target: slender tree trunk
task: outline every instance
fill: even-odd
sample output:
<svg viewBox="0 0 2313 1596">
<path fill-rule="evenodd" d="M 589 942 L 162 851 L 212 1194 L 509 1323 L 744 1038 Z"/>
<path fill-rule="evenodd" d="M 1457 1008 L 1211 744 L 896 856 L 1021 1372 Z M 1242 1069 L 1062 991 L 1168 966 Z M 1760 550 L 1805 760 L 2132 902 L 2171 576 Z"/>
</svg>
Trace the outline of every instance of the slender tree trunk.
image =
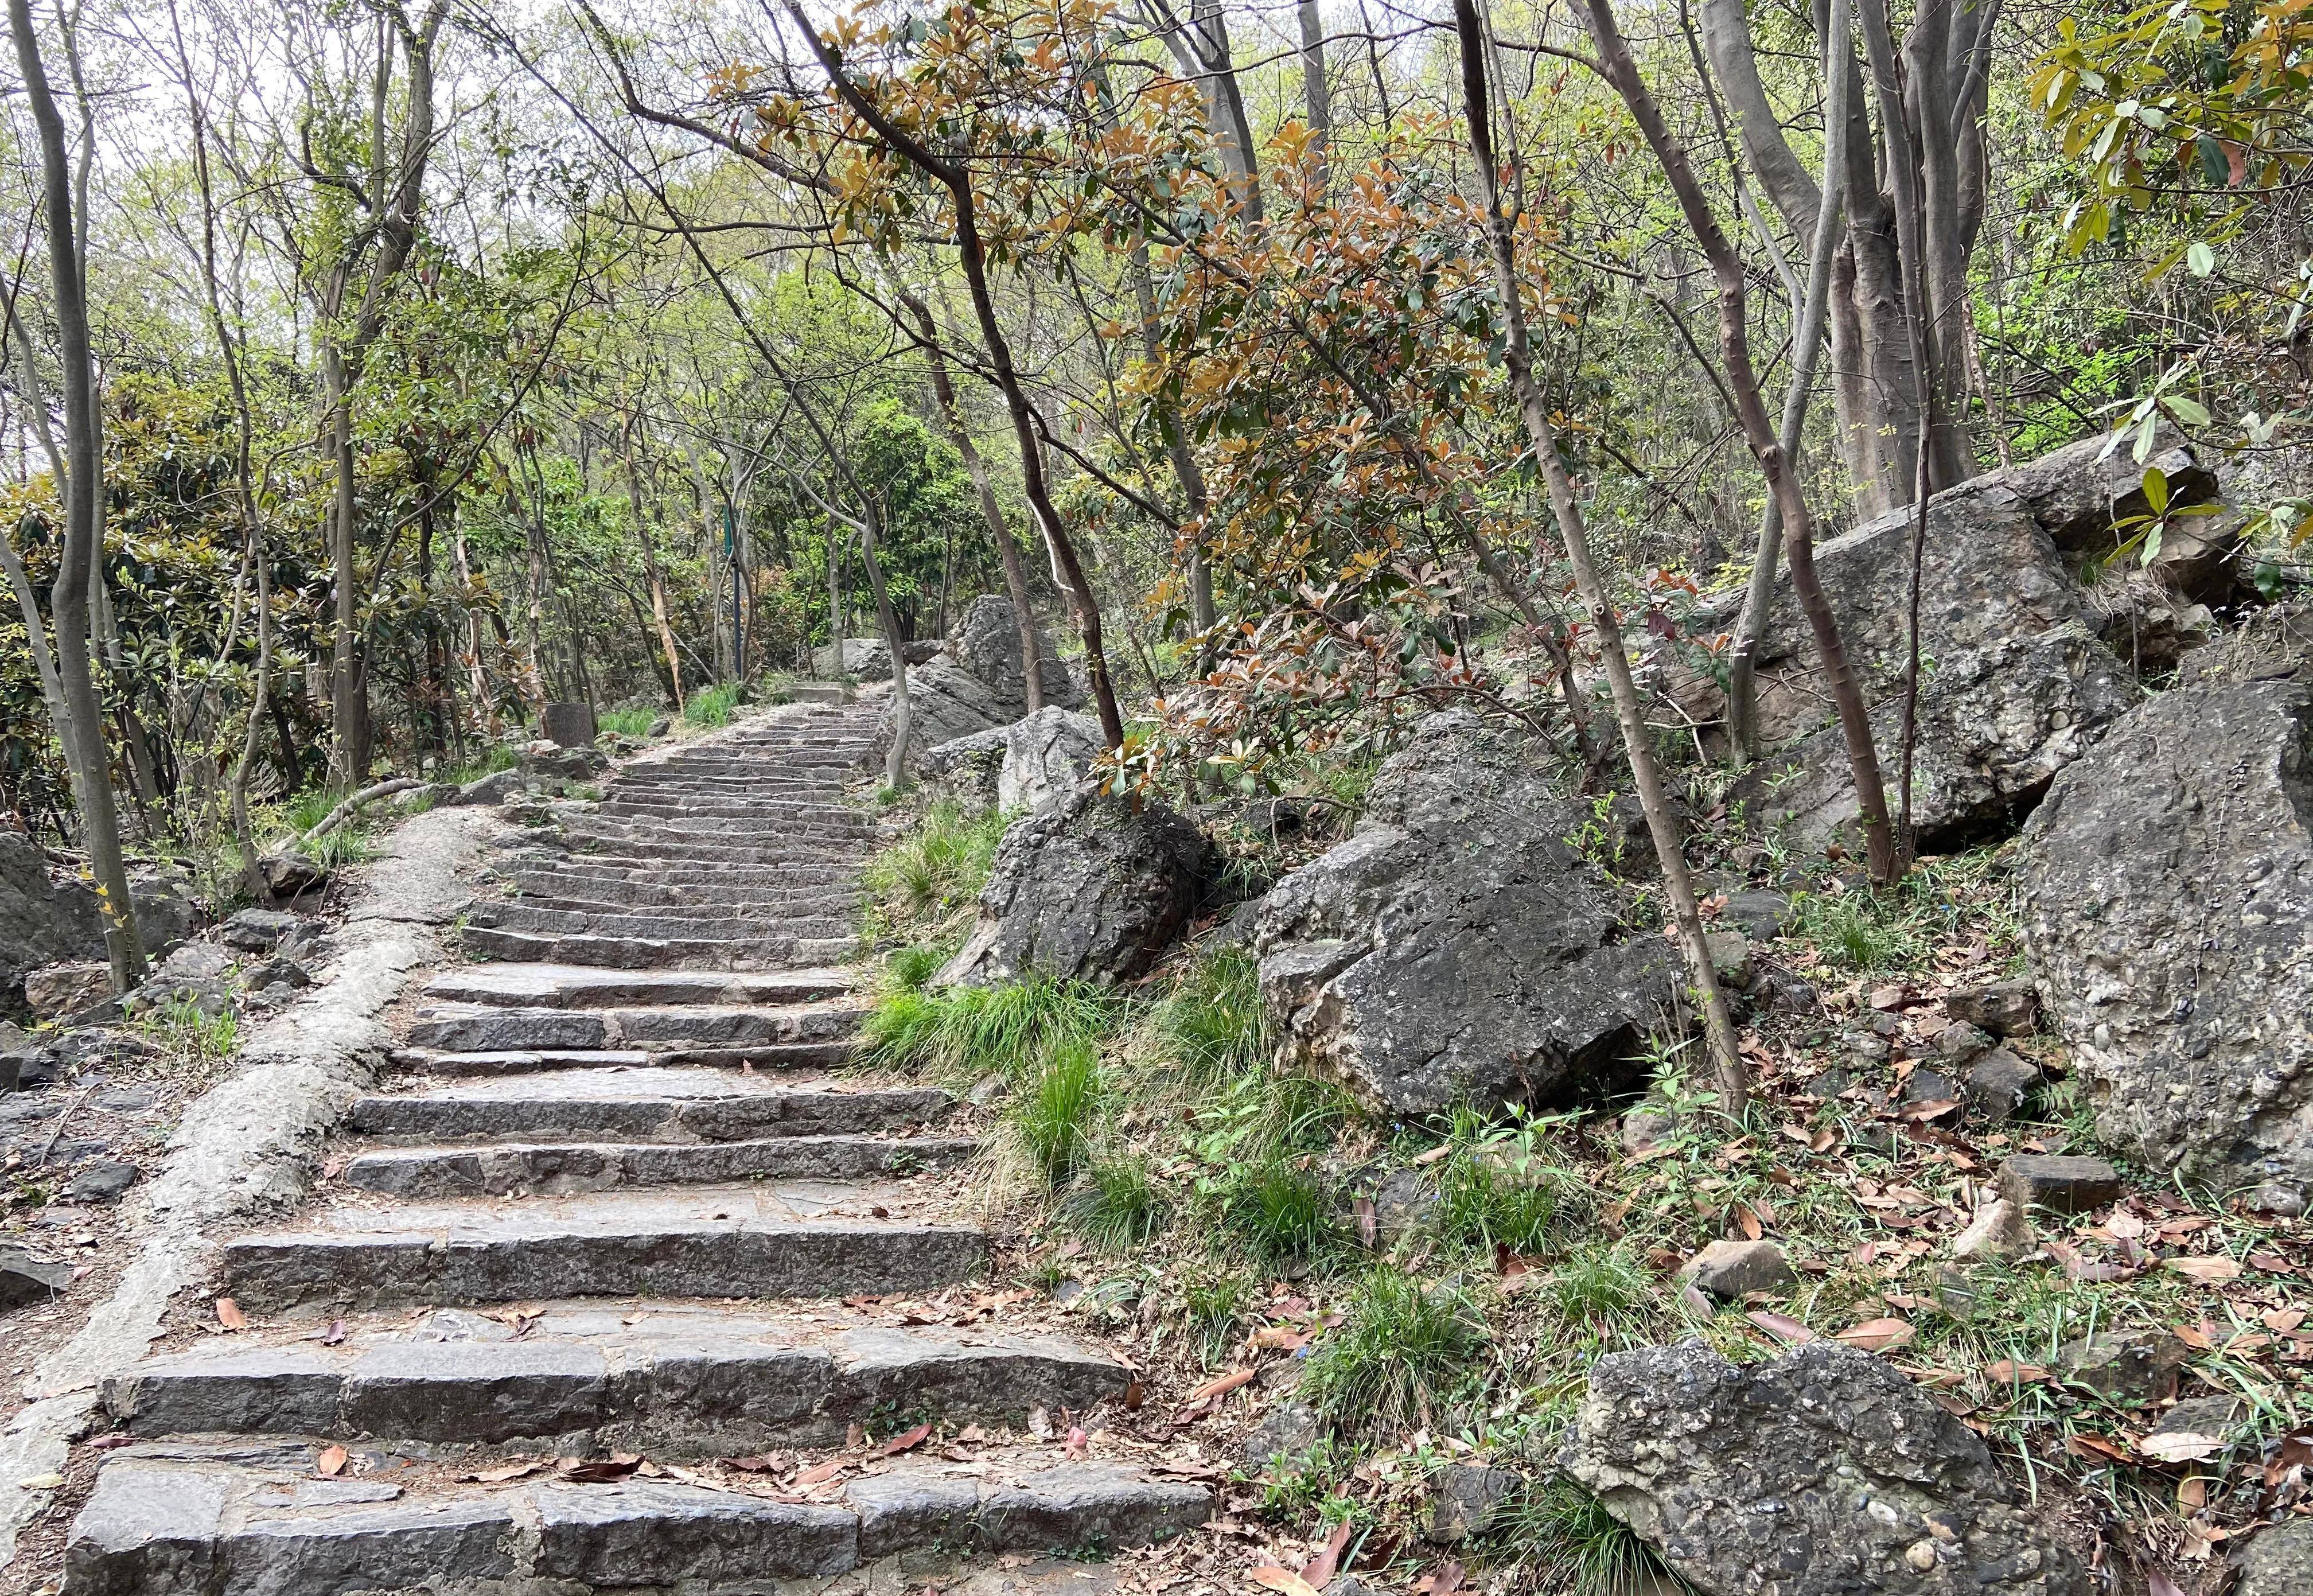
<svg viewBox="0 0 2313 1596">
<path fill-rule="evenodd" d="M 1306 119 L 1317 157 L 1317 174 L 1321 184 L 1328 179 L 1332 133 L 1332 117 L 1324 50 L 1325 31 L 1319 0 L 1297 0 Z"/>
<path fill-rule="evenodd" d="M 1020 636 L 1026 710 L 1033 714 L 1044 706 L 1042 652 L 1022 559 L 990 482 L 986 466 L 964 423 L 939 339 L 938 330 L 927 304 L 913 295 L 902 295 L 923 339 L 931 384 L 947 431 L 965 467 L 997 551 Z"/>
<path fill-rule="evenodd" d="M 1674 921 L 1703 1015 L 1707 1044 L 1727 1114 L 1739 1119 L 1747 1102 L 1748 1082 L 1727 1003 L 1719 986 L 1684 853 L 1681 829 L 1663 786 L 1617 615 L 1591 554 L 1580 508 L 1557 447 L 1548 404 L 1534 375 L 1515 251 L 1516 194 L 1504 205 L 1494 153 L 1485 75 L 1485 39 L 1473 0 L 1455 0 L 1468 131 L 1487 208 L 1488 235 L 1505 332 L 1504 361 L 1535 457 L 1542 469 L 1570 567 L 1596 635 L 1627 758 L 1661 869 Z"/>
<path fill-rule="evenodd" d="M 625 460 L 625 472 L 629 505 L 644 560 L 656 637 L 665 657 L 668 683 L 673 705 L 679 714 L 684 702 L 677 647 L 669 618 L 664 575 L 655 551 L 654 536 L 646 520 L 633 442 L 630 436 Z"/>
<path fill-rule="evenodd" d="M 904 790 L 910 783 L 910 745 L 912 735 L 912 702 L 899 623 L 886 585 L 880 560 L 880 517 L 871 495 L 862 495 L 860 525 L 862 559 L 876 609 L 878 623 L 893 671 L 893 736 L 886 754 L 885 785 L 895 791 Z"/>
<path fill-rule="evenodd" d="M 1726 376 L 1748 444 L 1782 510 L 1793 587 L 1811 628 L 1846 747 L 1872 873 L 1882 883 L 1895 879 L 1901 869 L 1867 708 L 1813 563 L 1813 516 L 1789 469 L 1763 400 L 1748 349 L 1744 274 L 1740 260 L 1717 222 L 1682 144 L 1671 133 L 1634 63 L 1609 0 L 1586 0 L 1590 31 L 1608 78 L 1623 100 L 1674 190 L 1688 225 L 1712 266 L 1718 287 L 1720 348 Z"/>
<path fill-rule="evenodd" d="M 66 428 L 65 532 L 61 566 L 51 595 L 57 673 L 68 717 L 59 729 L 75 788 L 102 917 L 109 963 L 116 992 L 125 992 L 144 979 L 145 964 L 121 849 L 101 710 L 93 681 L 89 643 L 89 588 L 103 485 L 99 410 L 85 296 L 85 260 L 79 250 L 63 126 L 46 75 L 27 0 L 7 0 L 19 68 L 40 146 L 44 208 L 59 341 Z"/>
</svg>

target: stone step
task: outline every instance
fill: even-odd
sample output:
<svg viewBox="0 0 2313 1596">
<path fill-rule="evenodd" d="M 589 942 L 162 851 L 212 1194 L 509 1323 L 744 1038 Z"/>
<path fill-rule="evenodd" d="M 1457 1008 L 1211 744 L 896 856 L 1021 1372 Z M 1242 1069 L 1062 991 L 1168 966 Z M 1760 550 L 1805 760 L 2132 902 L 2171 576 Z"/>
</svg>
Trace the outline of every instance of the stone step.
<svg viewBox="0 0 2313 1596">
<path fill-rule="evenodd" d="M 360 1154 L 347 1164 L 341 1178 L 353 1189 L 418 1199 L 524 1193 L 562 1194 L 639 1187 L 720 1184 L 757 1179 L 852 1180 L 952 1168 L 973 1157 L 981 1144 L 973 1138 L 787 1135 L 756 1141 L 699 1142 L 606 1142 L 504 1143 L 479 1146 L 395 1148 Z"/>
<path fill-rule="evenodd" d="M 705 889 L 752 894 L 849 889 L 857 879 L 859 860 L 849 859 L 778 865 L 686 865 L 663 860 L 621 863 L 604 854 L 558 855 L 551 862 L 524 861 L 507 876 L 517 883 L 528 875 L 605 886 L 644 885 L 686 890 Z"/>
<path fill-rule="evenodd" d="M 733 843 L 713 839 L 605 837 L 575 834 L 570 839 L 572 859 L 591 865 L 647 869 L 657 860 L 673 861 L 690 869 L 731 866 L 755 867 L 797 864 L 859 867 L 872 851 L 865 840 L 830 843 L 807 841 Z"/>
<path fill-rule="evenodd" d="M 398 1141 L 566 1137 L 590 1141 L 738 1142 L 778 1136 L 863 1134 L 935 1123 L 949 1112 L 954 1099 L 937 1088 L 875 1088 L 796 1085 L 724 1071 L 673 1065 L 650 1069 L 570 1068 L 541 1080 L 510 1077 L 457 1080 L 408 1093 L 379 1093 L 358 1098 L 347 1112 L 347 1127 L 353 1134 Z"/>
<path fill-rule="evenodd" d="M 589 1009 L 504 1007 L 488 1004 L 442 1004 L 423 1008 L 406 1036 L 411 1047 L 448 1051 L 722 1047 L 840 1040 L 855 1035 L 863 1011 L 846 1000 L 782 1007 L 723 1006 L 706 1003 Z"/>
<path fill-rule="evenodd" d="M 779 1500 L 767 1490 L 717 1489 L 640 1477 L 608 1486 L 523 1480 L 497 1485 L 440 1485 L 408 1466 L 408 1487 L 365 1456 L 356 1477 L 318 1478 L 318 1443 L 217 1450 L 160 1443 L 125 1449 L 107 1460 L 66 1547 L 66 1587 L 78 1596 L 334 1596 L 348 1591 L 524 1592 L 768 1591 L 775 1581 L 822 1581 L 906 1552 L 1078 1553 L 1151 1544 L 1192 1529 L 1210 1515 L 1210 1494 L 1200 1486 L 1152 1479 L 1114 1465 L 1050 1466 L 1051 1450 L 1035 1449 L 1013 1478 L 961 1479 L 913 1461 L 852 1480 L 830 1502 Z"/>
<path fill-rule="evenodd" d="M 715 912 L 743 919 L 790 914 L 809 917 L 854 917 L 861 903 L 861 894 L 849 884 L 817 885 L 789 890 L 735 887 L 728 885 L 679 886 L 647 882 L 523 872 L 514 878 L 515 900 L 532 908 L 550 908 L 585 913 Z"/>
<path fill-rule="evenodd" d="M 478 902 L 468 911 L 468 925 L 552 936 L 596 935 L 635 938 L 745 940 L 765 934 L 765 921 L 727 914 L 645 914 L 617 912 L 588 913 L 532 906 L 518 900 L 500 903 Z M 789 916 L 781 930 L 786 936 L 836 936 L 851 928 L 849 916 Z"/>
<path fill-rule="evenodd" d="M 234 1238 L 223 1247 L 224 1292 L 251 1312 L 356 1308 L 398 1302 L 462 1305 L 579 1296 L 815 1297 L 928 1290 L 973 1278 L 985 1265 L 989 1238 L 980 1229 L 910 1217 L 910 1209 L 942 1206 L 933 1187 L 924 1183 L 760 1182 L 752 1185 L 423 1204 L 402 1202 L 383 1210 L 344 1201 L 321 1209 L 304 1227 Z"/>
<path fill-rule="evenodd" d="M 337 1345 L 263 1330 L 151 1359 L 106 1380 L 101 1400 L 115 1426 L 143 1437 L 233 1433 L 501 1447 L 529 1442 L 556 1451 L 643 1451 L 659 1459 L 743 1454 L 773 1447 L 840 1445 L 853 1423 L 881 1432 L 921 1422 L 1024 1425 L 1033 1408 L 1083 1410 L 1124 1391 L 1131 1371 L 1091 1346 L 1056 1337 L 952 1328 L 830 1327 L 820 1320 L 707 1305 L 572 1301 L 545 1303 L 514 1324 L 454 1308 L 420 1316 L 356 1316 L 332 1330 Z"/>
<path fill-rule="evenodd" d="M 820 1003 L 845 996 L 853 988 L 852 977 L 840 969 L 800 970 L 765 974 L 666 970 L 618 971 L 591 967 L 501 963 L 458 967 L 435 975 L 423 991 L 430 1001 L 537 1009 L 688 1005 L 773 1007 Z"/>
<path fill-rule="evenodd" d="M 580 964 L 629 970 L 683 966 L 731 971 L 766 971 L 813 964 L 826 958 L 830 950 L 782 938 L 747 941 L 642 939 L 585 935 L 562 937 L 540 935 L 469 925 L 461 933 L 461 946 L 470 956 L 514 961 Z"/>
<path fill-rule="evenodd" d="M 606 816 L 623 815 L 671 821 L 674 819 L 752 821 L 761 819 L 822 818 L 848 823 L 858 818 L 858 812 L 844 806 L 837 790 L 807 797 L 776 793 L 717 796 L 640 791 L 621 786 L 599 803 L 596 813 Z"/>
<path fill-rule="evenodd" d="M 855 1058 L 857 1044 L 847 1038 L 833 1041 L 768 1044 L 740 1047 L 673 1047 L 649 1051 L 638 1049 L 513 1049 L 471 1052 L 398 1049 L 391 1056 L 393 1063 L 404 1070 L 448 1079 L 481 1079 L 597 1068 L 651 1069 L 691 1066 L 720 1070 L 737 1069 L 817 1072 L 839 1068 Z"/>
</svg>

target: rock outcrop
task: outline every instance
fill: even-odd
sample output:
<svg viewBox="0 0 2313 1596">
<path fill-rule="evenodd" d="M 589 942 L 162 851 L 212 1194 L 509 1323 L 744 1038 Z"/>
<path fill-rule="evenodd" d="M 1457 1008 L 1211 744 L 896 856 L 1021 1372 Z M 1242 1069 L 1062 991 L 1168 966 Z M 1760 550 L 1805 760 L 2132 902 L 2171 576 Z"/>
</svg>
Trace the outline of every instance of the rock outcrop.
<svg viewBox="0 0 2313 1596">
<path fill-rule="evenodd" d="M 22 832 L 0 826 L 0 1011 L 16 1008 L 24 999 L 23 979 L 31 970 L 57 962 L 93 960 L 104 957 L 102 925 L 93 888 L 77 879 L 53 880 L 40 848 Z M 132 901 L 147 956 L 157 957 L 186 939 L 196 922 L 197 912 L 185 882 L 171 874 L 145 870 L 131 878 Z"/>
<path fill-rule="evenodd" d="M 2134 710 L 2089 758 L 2064 772 L 2026 828 L 2021 860 L 2026 948 L 2044 1000 L 2097 1107 L 2101 1133 L 2152 1166 L 2229 1185 L 2265 1185 L 2269 1201 L 2300 1209 L 2313 1194 L 2313 690 L 2287 681 L 2173 691 Z"/>
<path fill-rule="evenodd" d="M 1005 728 L 1005 753 L 998 781 L 998 801 L 1002 809 L 1033 809 L 1081 783 L 1105 745 L 1098 721 L 1089 717 L 1050 705 Z"/>
<path fill-rule="evenodd" d="M 1625 924 L 1605 873 L 1572 842 L 1597 825 L 1590 808 L 1561 798 L 1548 774 L 1551 762 L 1532 740 L 1458 712 L 1431 716 L 1384 766 L 1352 837 L 1278 883 L 1262 903 L 1254 939 L 1264 999 L 1297 1053 L 1387 1110 L 1420 1115 L 1467 1100 L 1487 1103 L 1552 1098 L 1610 1069 L 1672 999 L 1680 983 L 1676 950 L 1658 934 Z M 1631 848 L 1618 818 L 1598 851 Z"/>
<path fill-rule="evenodd" d="M 1698 1341 L 1605 1356 L 1595 1365 L 1570 1455 L 1570 1469 L 1619 1518 L 1656 1548 L 1673 1571 L 1708 1596 L 2087 1596 L 2092 1583 L 2081 1565 L 2018 1508 L 1983 1440 L 1881 1358 L 1830 1342 L 1815 1342 L 1773 1361 L 1738 1367 Z"/>
<path fill-rule="evenodd" d="M 1145 974 L 1197 911 L 1215 866 L 1210 845 L 1191 821 L 1160 805 L 1099 793 L 1090 786 L 1076 789 L 1009 827 L 999 847 L 990 879 L 981 895 L 976 931 L 940 975 L 942 983 L 975 983 L 1015 978 L 1036 972 L 1055 979 L 1123 982 Z"/>
<path fill-rule="evenodd" d="M 967 608 L 944 653 L 908 672 L 910 703 L 910 743 L 916 754 L 952 740 L 1018 719 L 1027 709 L 1016 614 L 1007 598 L 982 595 Z M 1072 709 L 1083 697 L 1047 635 L 1040 633 L 1045 703 Z M 895 732 L 895 701 L 888 701 L 877 733 L 879 746 L 888 746 Z"/>
<path fill-rule="evenodd" d="M 2145 466 L 2093 439 L 1939 493 L 1928 505 L 1920 607 L 1922 675 L 1913 808 L 1923 845 L 1948 846 L 1997 828 L 2036 801 L 2056 772 L 2085 753 L 2137 699 L 2136 670 L 2167 666 L 2213 625 L 2203 604 L 2235 591 L 2235 516 L 2174 520 L 2150 568 L 2115 555 L 2149 509 L 2142 487 Z M 1772 754 L 1729 794 L 1760 819 L 1787 824 L 1802 842 L 1820 845 L 1854 820 L 1857 808 L 1843 748 L 1807 626 L 1785 577 L 1777 590 L 1758 661 L 1763 745 Z M 1868 701 L 1892 798 L 1908 650 L 1909 576 L 1913 511 L 1880 517 L 1818 547 L 1816 561 Z M 2168 476 L 2172 507 L 2214 500 L 2218 481 L 2185 444 L 2170 444 L 2150 460 Z M 1680 692 L 1690 712 L 1710 719 L 1724 710 L 1717 688 L 1697 684 Z"/>
</svg>

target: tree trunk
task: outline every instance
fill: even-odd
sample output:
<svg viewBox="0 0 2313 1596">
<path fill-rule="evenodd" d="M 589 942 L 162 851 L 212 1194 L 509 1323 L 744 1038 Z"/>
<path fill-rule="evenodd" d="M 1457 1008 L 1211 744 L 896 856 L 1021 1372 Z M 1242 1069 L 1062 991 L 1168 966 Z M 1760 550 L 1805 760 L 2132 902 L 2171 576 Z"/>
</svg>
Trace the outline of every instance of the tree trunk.
<svg viewBox="0 0 2313 1596">
<path fill-rule="evenodd" d="M 17 58 L 40 145 L 44 207 L 59 341 L 66 429 L 65 525 L 61 566 L 51 595 L 57 675 L 68 715 L 58 729 L 74 781 L 102 917 L 107 953 L 115 991 L 124 993 L 143 980 L 146 967 L 121 850 L 101 709 L 94 686 L 89 645 L 89 588 L 103 485 L 99 410 L 85 296 L 85 261 L 77 244 L 70 171 L 60 116 L 48 86 L 27 0 L 7 0 Z"/>
<path fill-rule="evenodd" d="M 1579 506 L 1557 447 L 1548 403 L 1533 373 L 1515 252 L 1516 191 L 1506 207 L 1497 174 L 1485 80 L 1484 39 L 1474 0 L 1455 0 L 1468 131 L 1487 212 L 1487 231 L 1505 331 L 1504 362 L 1535 455 L 1541 467 L 1573 575 L 1592 622 L 1608 678 L 1624 750 L 1651 836 L 1692 982 L 1703 1009 L 1706 1040 L 1728 1116 L 1739 1119 L 1747 1102 L 1748 1082 L 1726 1001 L 1719 988 L 1684 852 L 1680 826 L 1663 788 L 1643 708 L 1631 672 L 1620 624 L 1592 557 Z"/>
<path fill-rule="evenodd" d="M 644 560 L 656 639 L 664 654 L 668 685 L 674 709 L 680 714 L 684 703 L 677 648 L 669 618 L 664 575 L 655 549 L 655 539 L 646 521 L 633 443 L 630 436 L 625 459 L 625 472 L 629 505 Z"/>
<path fill-rule="evenodd" d="M 1325 31 L 1319 0 L 1297 0 L 1306 119 L 1317 160 L 1317 174 L 1322 184 L 1328 178 L 1332 119 L 1324 52 Z"/>
</svg>

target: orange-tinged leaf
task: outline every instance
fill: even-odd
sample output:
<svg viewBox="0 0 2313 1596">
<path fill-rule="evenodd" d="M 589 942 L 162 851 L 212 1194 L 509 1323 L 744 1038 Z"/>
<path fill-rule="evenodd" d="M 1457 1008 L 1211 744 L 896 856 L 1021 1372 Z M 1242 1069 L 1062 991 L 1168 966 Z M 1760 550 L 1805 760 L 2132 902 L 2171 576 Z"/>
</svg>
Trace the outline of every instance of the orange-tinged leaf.
<svg viewBox="0 0 2313 1596">
<path fill-rule="evenodd" d="M 912 1449 L 921 1444 L 931 1433 L 931 1425 L 926 1422 L 873 1448 L 870 1455 L 875 1457 L 887 1457 Z"/>
<path fill-rule="evenodd" d="M 1268 1589 L 1281 1592 L 1286 1596 L 1316 1596 L 1316 1589 L 1298 1574 L 1279 1565 L 1268 1565 L 1254 1569 L 1251 1575 L 1253 1582 Z"/>
<path fill-rule="evenodd" d="M 1187 1400 L 1194 1402 L 1227 1394 L 1251 1382 L 1258 1373 L 1257 1368 L 1243 1367 L 1216 1377 L 1201 1384 L 1190 1393 Z"/>
<path fill-rule="evenodd" d="M 1891 1317 L 1873 1319 L 1836 1333 L 1834 1338 L 1846 1345 L 1869 1352 L 1878 1352 L 1909 1343 L 1916 1334 L 1915 1327 L 1904 1320 Z"/>
<path fill-rule="evenodd" d="M 811 1486 L 820 1484 L 835 1477 L 846 1466 L 846 1460 L 840 1458 L 829 1459 L 798 1474 L 793 1483 L 797 1486 Z"/>
<path fill-rule="evenodd" d="M 322 1450 L 316 1458 L 315 1466 L 317 1474 L 323 1478 L 335 1477 L 342 1472 L 348 1459 L 348 1453 L 345 1446 L 333 1444 Z"/>
<path fill-rule="evenodd" d="M 215 1304 L 215 1311 L 220 1326 L 228 1332 L 242 1330 L 248 1327 L 249 1319 L 232 1296 L 216 1298 Z"/>
<path fill-rule="evenodd" d="M 1793 1345 L 1804 1344 L 1816 1338 L 1814 1332 L 1803 1323 L 1788 1316 L 1768 1310 L 1753 1310 L 1744 1316 L 1750 1323 L 1779 1339 Z"/>
<path fill-rule="evenodd" d="M 2229 1257 L 2212 1256 L 2172 1258 L 2166 1260 L 2166 1267 L 2204 1283 L 2220 1283 L 2238 1279 L 2242 1272 L 2238 1262 Z"/>
</svg>

